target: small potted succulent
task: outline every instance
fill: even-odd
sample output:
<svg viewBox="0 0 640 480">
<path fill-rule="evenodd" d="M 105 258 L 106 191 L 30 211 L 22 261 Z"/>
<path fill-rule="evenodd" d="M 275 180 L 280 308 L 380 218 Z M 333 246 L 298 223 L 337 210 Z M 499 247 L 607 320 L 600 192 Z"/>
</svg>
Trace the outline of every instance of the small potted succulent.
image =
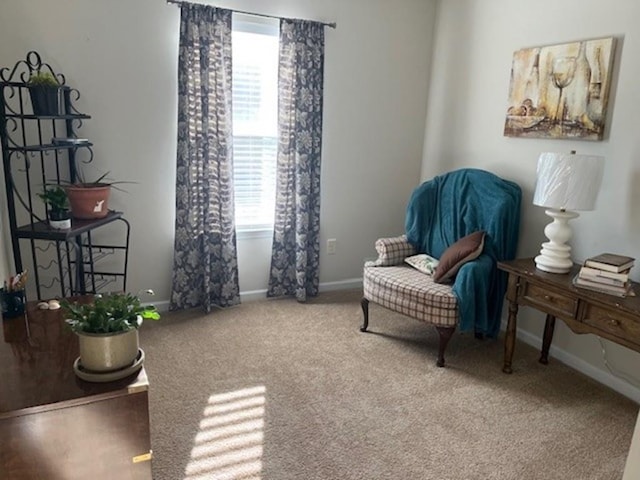
<svg viewBox="0 0 640 480">
<path fill-rule="evenodd" d="M 67 229 L 71 228 L 71 217 L 69 209 L 69 204 L 67 195 L 64 189 L 58 186 L 55 186 L 50 188 L 46 188 L 42 193 L 38 193 L 38 195 L 49 207 L 48 211 L 49 225 L 55 229 Z"/>
<path fill-rule="evenodd" d="M 58 81 L 52 73 L 38 71 L 32 73 L 27 83 L 32 103 L 33 111 L 35 115 L 44 116 L 54 116 L 60 114 L 60 85 Z"/>
<path fill-rule="evenodd" d="M 80 354 L 80 363 L 83 369 L 97 373 L 106 373 L 124 369 L 134 364 L 139 354 L 138 330 L 144 319 L 157 320 L 161 317 L 153 305 L 142 305 L 139 296 L 128 293 L 115 293 L 102 296 L 97 294 L 91 303 L 80 303 L 63 300 L 61 306 L 66 317 L 66 322 L 79 338 Z M 153 296 L 153 291 L 147 290 L 143 292 Z"/>
</svg>

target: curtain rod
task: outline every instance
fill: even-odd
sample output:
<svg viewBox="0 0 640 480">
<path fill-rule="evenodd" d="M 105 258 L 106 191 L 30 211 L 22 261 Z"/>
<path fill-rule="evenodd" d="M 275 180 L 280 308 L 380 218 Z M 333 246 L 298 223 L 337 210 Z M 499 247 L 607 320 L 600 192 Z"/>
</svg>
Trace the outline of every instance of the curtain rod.
<svg viewBox="0 0 640 480">
<path fill-rule="evenodd" d="M 239 10 L 233 9 L 229 9 L 236 13 L 268 18 L 284 18 L 279 16 L 258 13 Z M 179 5 L 185 3 L 197 3 L 195 2 L 189 2 L 185 0 L 166 0 L 168 4 L 174 4 Z M 334 29 L 338 26 L 335 22 L 330 23 L 324 22 L 317 22 L 324 26 L 329 27 Z M 304 19 L 291 18 L 283 17 L 289 20 L 302 20 Z"/>
</svg>

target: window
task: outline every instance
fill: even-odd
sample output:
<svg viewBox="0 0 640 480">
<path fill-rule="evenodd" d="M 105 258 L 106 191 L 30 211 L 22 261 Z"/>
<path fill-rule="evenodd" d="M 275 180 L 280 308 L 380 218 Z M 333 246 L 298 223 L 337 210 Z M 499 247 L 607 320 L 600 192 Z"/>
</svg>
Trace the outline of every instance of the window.
<svg viewBox="0 0 640 480">
<path fill-rule="evenodd" d="M 233 85 L 233 130 L 235 217 L 238 231 L 271 229 L 273 225 L 275 202 L 278 98 L 277 87 L 278 63 L 278 21 L 234 14 L 232 39 Z"/>
</svg>

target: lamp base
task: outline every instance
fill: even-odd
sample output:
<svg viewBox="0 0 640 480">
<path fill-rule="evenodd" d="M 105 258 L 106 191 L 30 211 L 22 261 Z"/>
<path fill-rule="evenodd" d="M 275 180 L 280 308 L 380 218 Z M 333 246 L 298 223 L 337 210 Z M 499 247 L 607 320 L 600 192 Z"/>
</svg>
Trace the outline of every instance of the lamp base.
<svg viewBox="0 0 640 480">
<path fill-rule="evenodd" d="M 544 212 L 554 220 L 546 226 L 544 232 L 550 242 L 543 242 L 539 255 L 535 257 L 536 268 L 550 273 L 564 274 L 569 272 L 573 264 L 570 254 L 571 247 L 565 244 L 572 237 L 572 231 L 568 224 L 568 221 L 579 216 L 576 212 L 549 209 Z"/>
<path fill-rule="evenodd" d="M 571 260 L 568 251 L 564 257 L 556 257 L 550 254 L 548 246 L 553 245 L 549 242 L 542 243 L 542 248 L 539 255 L 535 257 L 536 268 L 543 271 L 551 273 L 564 274 L 569 272 L 573 264 Z"/>
</svg>

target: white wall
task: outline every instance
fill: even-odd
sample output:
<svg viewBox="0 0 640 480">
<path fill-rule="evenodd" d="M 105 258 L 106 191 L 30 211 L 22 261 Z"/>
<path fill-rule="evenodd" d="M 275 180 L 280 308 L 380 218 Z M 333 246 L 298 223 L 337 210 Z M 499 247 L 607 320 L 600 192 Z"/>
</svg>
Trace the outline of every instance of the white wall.
<svg viewBox="0 0 640 480">
<path fill-rule="evenodd" d="M 439 2 L 437 16 L 422 173 L 424 179 L 450 169 L 470 166 L 490 170 L 521 185 L 523 192 L 522 222 L 518 256 L 536 256 L 544 239 L 543 229 L 549 220 L 542 209 L 531 204 L 534 187 L 537 158 L 542 151 L 578 152 L 604 155 L 606 159 L 604 180 L 595 212 L 585 212 L 572 223 L 574 237 L 571 242 L 575 262 L 603 251 L 620 252 L 640 259 L 640 216 L 637 208 L 640 198 L 640 137 L 638 133 L 637 106 L 640 102 L 640 91 L 637 80 L 640 73 L 640 29 L 636 21 L 640 16 L 640 4 L 634 0 L 613 0 L 605 4 L 594 0 L 523 0 L 516 2 L 505 0 L 459 0 Z M 506 109 L 513 52 L 519 48 L 615 35 L 618 40 L 608 117 L 609 135 L 601 142 L 507 138 L 502 135 Z M 591 335 L 581 336 L 570 333 L 562 322 L 557 323 L 554 344 L 570 361 L 597 377 L 606 372 L 597 338 Z M 640 355 L 605 341 L 611 365 L 635 380 L 636 388 L 640 383 L 637 367 Z M 544 318 L 542 314 L 522 308 L 518 324 L 525 332 L 541 337 Z M 640 266 L 631 272 L 636 280 L 640 279 Z"/>
<path fill-rule="evenodd" d="M 11 66 L 30 50 L 36 50 L 82 92 L 79 109 L 93 116 L 80 131 L 95 143 L 96 165 L 116 179 L 136 180 L 140 185 L 126 187 L 130 194 L 115 192 L 112 207 L 123 210 L 132 225 L 129 289 L 153 288 L 161 300 L 169 297 L 173 247 L 176 133 L 176 84 L 179 8 L 159 0 L 3 0 L 0 9 L 0 66 Z M 338 22 L 337 30 L 326 29 L 325 96 L 322 179 L 321 232 L 323 246 L 327 238 L 338 238 L 337 255 L 321 255 L 321 283 L 361 277 L 362 259 L 374 255 L 373 243 L 378 236 L 402 232 L 406 199 L 419 181 L 426 108 L 427 80 L 436 0 L 405 0 L 393 2 L 382 0 L 271 0 L 220 0 L 218 6 L 269 14 Z M 243 240 L 239 246 L 241 291 L 266 289 L 269 248 L 268 239 Z"/>
</svg>

